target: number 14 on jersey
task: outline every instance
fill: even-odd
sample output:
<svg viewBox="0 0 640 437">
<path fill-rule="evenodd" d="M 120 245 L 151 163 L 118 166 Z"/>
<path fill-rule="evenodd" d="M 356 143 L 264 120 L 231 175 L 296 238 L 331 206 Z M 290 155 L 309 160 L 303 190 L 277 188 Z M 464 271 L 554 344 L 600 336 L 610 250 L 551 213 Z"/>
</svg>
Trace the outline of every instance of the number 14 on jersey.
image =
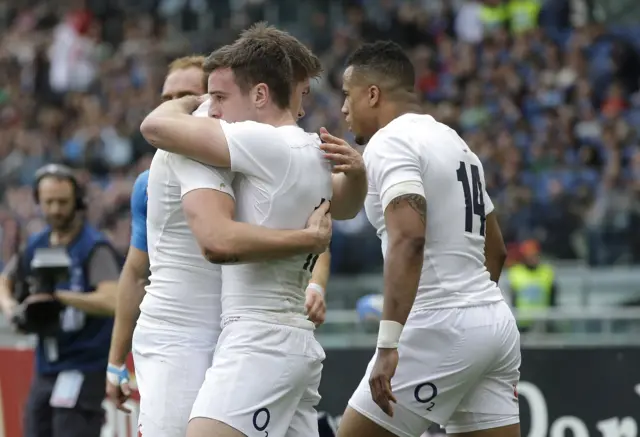
<svg viewBox="0 0 640 437">
<path fill-rule="evenodd" d="M 471 172 L 471 184 L 469 181 L 467 170 L 467 165 L 461 161 L 457 173 L 457 179 L 462 185 L 465 204 L 465 232 L 470 233 L 477 233 L 481 236 L 485 236 L 485 229 L 486 215 L 485 217 L 484 191 L 478 166 L 473 164 L 469 165 Z M 479 216 L 480 225 L 479 230 L 475 231 L 473 225 L 473 215 Z"/>
</svg>

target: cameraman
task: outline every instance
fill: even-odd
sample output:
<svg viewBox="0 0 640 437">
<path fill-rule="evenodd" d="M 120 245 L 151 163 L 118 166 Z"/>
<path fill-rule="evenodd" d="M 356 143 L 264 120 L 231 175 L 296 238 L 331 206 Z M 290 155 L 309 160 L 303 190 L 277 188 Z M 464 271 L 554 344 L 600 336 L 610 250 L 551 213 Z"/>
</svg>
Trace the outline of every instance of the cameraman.
<svg viewBox="0 0 640 437">
<path fill-rule="evenodd" d="M 86 222 L 83 212 L 85 207 L 81 188 L 69 168 L 51 163 L 37 171 L 34 194 L 48 224 L 43 231 L 30 237 L 25 248 L 9 262 L 0 279 L 0 306 L 4 314 L 20 330 L 37 334 L 36 369 L 25 411 L 24 437 L 100 437 L 104 416 L 101 405 L 105 397 L 105 374 L 113 322 L 112 316 L 115 306 L 115 293 L 121 262 L 105 235 Z M 45 250 L 57 247 L 63 250 L 47 250 L 63 254 L 68 266 L 60 270 L 68 273 L 65 280 L 43 280 L 43 274 L 51 260 L 31 264 Z M 37 324 L 47 318 L 53 321 L 45 328 Z M 38 313 L 31 310 L 37 306 L 47 309 Z M 25 315 L 20 323 L 17 315 L 20 311 Z M 29 320 L 29 313 L 37 315 Z"/>
</svg>

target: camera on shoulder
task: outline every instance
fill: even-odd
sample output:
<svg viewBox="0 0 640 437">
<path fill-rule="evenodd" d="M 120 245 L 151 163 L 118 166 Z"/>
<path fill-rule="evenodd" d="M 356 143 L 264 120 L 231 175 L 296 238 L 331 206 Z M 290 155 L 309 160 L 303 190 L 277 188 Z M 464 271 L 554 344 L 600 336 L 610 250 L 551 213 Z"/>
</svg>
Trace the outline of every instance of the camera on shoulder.
<svg viewBox="0 0 640 437">
<path fill-rule="evenodd" d="M 71 264 L 71 260 L 64 245 L 56 247 L 40 248 L 36 249 L 31 264 L 31 270 L 35 280 L 34 289 L 30 293 L 54 293 L 56 284 L 67 281 L 69 279 Z"/>
<path fill-rule="evenodd" d="M 37 295 L 45 296 L 54 294 L 57 283 L 68 281 L 72 263 L 65 247 L 61 247 L 41 248 L 36 249 L 31 264 L 31 275 L 26 279 L 28 291 L 24 299 L 20 304 L 13 318 L 14 322 L 20 330 L 26 333 L 35 333 L 41 335 L 53 335 L 60 327 L 60 313 L 62 306 L 59 302 L 53 299 L 28 299 L 32 296 Z"/>
</svg>

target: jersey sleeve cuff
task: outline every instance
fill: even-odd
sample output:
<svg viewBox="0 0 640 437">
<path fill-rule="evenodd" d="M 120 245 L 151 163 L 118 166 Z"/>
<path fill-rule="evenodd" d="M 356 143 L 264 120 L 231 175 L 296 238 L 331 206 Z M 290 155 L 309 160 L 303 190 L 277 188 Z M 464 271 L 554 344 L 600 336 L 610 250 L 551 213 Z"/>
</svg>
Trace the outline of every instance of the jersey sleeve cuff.
<svg viewBox="0 0 640 437">
<path fill-rule="evenodd" d="M 205 186 L 196 186 L 185 188 L 181 194 L 181 198 L 184 198 L 185 195 L 195 190 L 200 189 L 210 189 L 221 192 L 228 195 L 235 200 L 235 197 L 231 185 L 224 182 L 220 182 L 219 184 L 213 184 Z"/>
<path fill-rule="evenodd" d="M 133 241 L 130 241 L 130 246 L 145 253 L 149 253 L 148 252 L 146 241 L 145 243 L 131 240 Z"/>
<path fill-rule="evenodd" d="M 404 181 L 393 185 L 383 192 L 381 196 L 382 210 L 385 211 L 388 205 L 396 198 L 404 195 L 413 194 L 419 195 L 425 198 L 424 188 L 422 182 L 416 181 Z"/>
</svg>

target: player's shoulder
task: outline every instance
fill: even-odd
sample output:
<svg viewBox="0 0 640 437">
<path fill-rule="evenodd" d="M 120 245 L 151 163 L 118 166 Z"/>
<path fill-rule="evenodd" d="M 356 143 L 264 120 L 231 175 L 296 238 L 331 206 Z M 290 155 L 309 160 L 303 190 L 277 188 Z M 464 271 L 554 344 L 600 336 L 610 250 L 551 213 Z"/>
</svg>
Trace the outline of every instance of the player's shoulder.
<svg viewBox="0 0 640 437">
<path fill-rule="evenodd" d="M 311 147 L 311 148 L 319 151 L 322 141 L 317 133 L 306 131 L 300 127 L 296 126 L 284 126 L 283 128 L 279 129 L 281 137 L 290 144 L 290 146 L 295 148 L 302 147 Z"/>
<path fill-rule="evenodd" d="M 143 191 L 141 192 L 146 192 L 146 191 L 148 185 L 149 177 L 150 170 L 145 170 L 137 176 L 136 180 L 135 180 L 133 188 L 134 192 Z"/>
<path fill-rule="evenodd" d="M 225 120 L 220 120 L 220 124 L 225 131 L 231 130 L 235 133 L 252 134 L 252 133 L 259 134 L 273 134 L 277 132 L 277 128 L 272 125 L 264 123 L 249 120 L 245 121 L 229 122 L 223 121 Z"/>
<path fill-rule="evenodd" d="M 133 186 L 131 197 L 131 204 L 133 211 L 146 211 L 146 207 L 148 200 L 148 184 L 150 171 L 146 170 L 139 175 L 136 179 Z"/>
<path fill-rule="evenodd" d="M 433 118 L 427 115 L 415 114 L 405 114 L 393 120 L 373 135 L 366 147 L 363 156 L 366 162 L 372 162 L 378 160 L 386 160 L 390 154 L 412 154 L 419 153 L 416 147 L 416 127 L 422 123 L 431 123 Z"/>
<path fill-rule="evenodd" d="M 245 147 L 258 146 L 284 146 L 283 141 L 287 137 L 276 127 L 269 124 L 252 121 L 242 121 L 230 123 L 221 121 L 221 127 L 227 138 L 237 145 L 244 145 Z"/>
</svg>

